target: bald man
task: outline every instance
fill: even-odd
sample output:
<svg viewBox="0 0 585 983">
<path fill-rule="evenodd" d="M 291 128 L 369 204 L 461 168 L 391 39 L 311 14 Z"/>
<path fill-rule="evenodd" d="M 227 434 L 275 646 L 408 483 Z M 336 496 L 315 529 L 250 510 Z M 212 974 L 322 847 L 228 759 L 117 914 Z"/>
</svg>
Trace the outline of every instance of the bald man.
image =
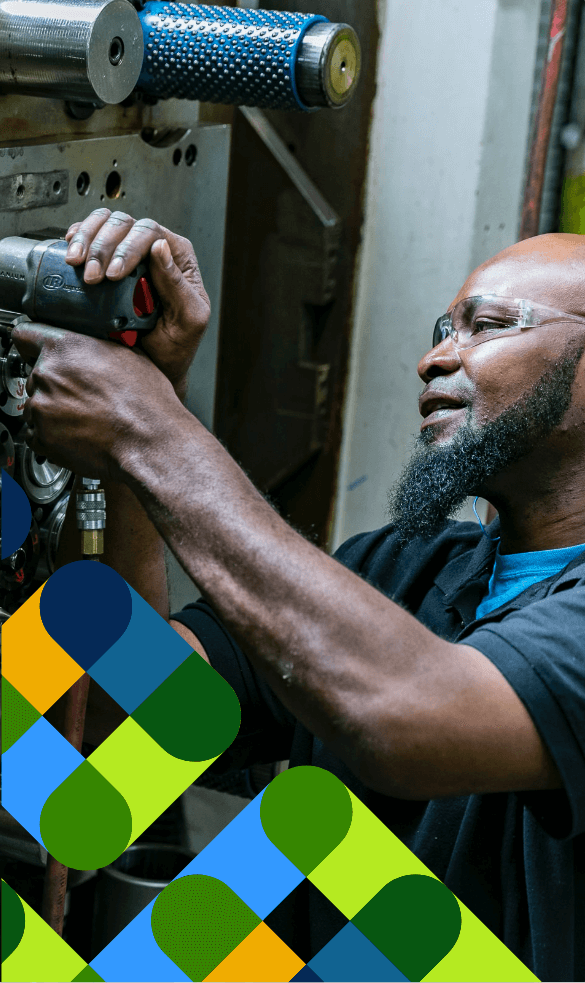
<svg viewBox="0 0 585 983">
<path fill-rule="evenodd" d="M 585 550 L 585 245 L 579 236 L 548 235 L 511 247 L 473 273 L 435 327 L 431 348 L 420 363 L 422 428 L 413 457 L 391 499 L 392 524 L 348 541 L 333 559 L 302 538 L 273 511 L 225 450 L 182 405 L 186 373 L 208 318 L 208 303 L 190 244 L 155 223 L 101 210 L 70 230 L 70 263 L 85 264 L 86 282 L 122 278 L 147 254 L 165 311 L 141 353 L 39 325 L 19 325 L 13 337 L 23 356 L 35 362 L 25 411 L 31 448 L 80 474 L 100 475 L 109 484 L 109 562 L 167 618 L 162 545 L 165 540 L 204 597 L 172 618 L 172 625 L 231 683 L 242 703 L 242 728 L 234 745 L 221 759 L 224 766 L 290 758 L 292 766 L 311 763 L 333 772 L 544 981 L 585 979 Z M 308 960 L 344 923 L 323 897 L 315 891 L 290 913 L 288 942 Z M 477 525 L 448 520 L 467 495 L 481 495 L 495 505 L 501 517 L 484 532 Z"/>
</svg>

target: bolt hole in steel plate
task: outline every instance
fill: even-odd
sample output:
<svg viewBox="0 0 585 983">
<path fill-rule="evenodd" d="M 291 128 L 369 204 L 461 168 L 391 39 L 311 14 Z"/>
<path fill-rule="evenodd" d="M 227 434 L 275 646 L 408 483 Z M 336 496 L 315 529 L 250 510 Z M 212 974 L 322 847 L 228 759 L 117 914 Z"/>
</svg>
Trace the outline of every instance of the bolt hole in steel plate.
<svg viewBox="0 0 585 983">
<path fill-rule="evenodd" d="M 174 150 L 172 157 L 173 164 L 176 166 L 179 165 L 182 159 L 182 152 L 180 148 Z"/>
<path fill-rule="evenodd" d="M 86 171 L 82 171 L 79 175 L 77 179 L 76 185 L 77 191 L 80 196 L 84 196 L 88 193 L 90 186 L 90 176 Z"/>
<path fill-rule="evenodd" d="M 188 166 L 192 166 L 196 162 L 197 156 L 197 147 L 193 144 L 189 144 L 185 151 L 185 162 Z"/>
<path fill-rule="evenodd" d="M 116 171 L 111 171 L 106 179 L 105 191 L 108 198 L 113 199 L 120 197 L 121 193 L 121 183 L 122 183 L 120 174 Z"/>
</svg>

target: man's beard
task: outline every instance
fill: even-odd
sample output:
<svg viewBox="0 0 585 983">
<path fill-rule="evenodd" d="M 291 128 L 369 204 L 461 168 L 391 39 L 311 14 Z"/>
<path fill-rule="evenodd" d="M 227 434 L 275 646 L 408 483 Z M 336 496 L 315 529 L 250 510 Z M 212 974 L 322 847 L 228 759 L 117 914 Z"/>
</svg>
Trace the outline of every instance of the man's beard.
<svg viewBox="0 0 585 983">
<path fill-rule="evenodd" d="M 567 346 L 565 358 L 548 371 L 518 400 L 492 421 L 480 426 L 474 425 L 469 408 L 466 419 L 449 443 L 435 445 L 432 424 L 417 437 L 415 452 L 389 496 L 388 510 L 390 519 L 403 540 L 408 541 L 417 536 L 429 539 L 438 534 L 463 504 L 467 496 L 480 494 L 488 478 L 501 472 L 530 453 L 561 423 L 571 403 L 573 385 L 578 364 L 585 349 L 585 343 L 581 343 L 577 352 L 575 344 Z"/>
</svg>

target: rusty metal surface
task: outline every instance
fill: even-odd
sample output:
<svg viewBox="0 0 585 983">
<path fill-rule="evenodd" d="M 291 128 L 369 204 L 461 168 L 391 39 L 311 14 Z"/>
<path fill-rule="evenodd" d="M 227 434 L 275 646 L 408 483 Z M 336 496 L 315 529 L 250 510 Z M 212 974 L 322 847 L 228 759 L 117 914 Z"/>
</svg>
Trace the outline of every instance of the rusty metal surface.
<svg viewBox="0 0 585 983">
<path fill-rule="evenodd" d="M 56 170 L 37 173 L 20 172 L 9 176 L 0 177 L 0 212 L 9 211 L 26 211 L 37 208 L 46 207 L 58 208 L 63 205 L 67 204 L 69 197 L 69 172 L 64 170 Z"/>
</svg>

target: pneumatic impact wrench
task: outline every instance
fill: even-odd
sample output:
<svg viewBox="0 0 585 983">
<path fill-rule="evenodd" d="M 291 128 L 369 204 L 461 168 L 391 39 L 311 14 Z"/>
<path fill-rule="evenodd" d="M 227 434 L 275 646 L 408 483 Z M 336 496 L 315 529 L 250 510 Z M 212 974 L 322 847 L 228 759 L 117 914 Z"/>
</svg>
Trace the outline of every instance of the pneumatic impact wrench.
<svg viewBox="0 0 585 983">
<path fill-rule="evenodd" d="M 132 348 L 143 335 L 154 329 L 160 313 L 161 306 L 151 281 L 147 264 L 142 262 L 123 281 L 104 280 L 100 283 L 89 285 L 83 281 L 84 266 L 72 267 L 65 260 L 68 244 L 64 239 L 39 234 L 35 236 L 13 236 L 0 239 L 0 335 L 3 351 L 0 361 L 0 379 L 2 386 L 0 409 L 10 416 L 21 416 L 26 399 L 25 389 L 28 372 L 10 338 L 12 327 L 25 319 L 36 321 L 99 338 L 119 341 Z M 105 527 L 105 497 L 97 480 L 82 478 L 82 489 L 77 496 L 77 524 L 81 532 L 83 557 L 95 559 L 103 552 L 103 531 Z"/>
</svg>

